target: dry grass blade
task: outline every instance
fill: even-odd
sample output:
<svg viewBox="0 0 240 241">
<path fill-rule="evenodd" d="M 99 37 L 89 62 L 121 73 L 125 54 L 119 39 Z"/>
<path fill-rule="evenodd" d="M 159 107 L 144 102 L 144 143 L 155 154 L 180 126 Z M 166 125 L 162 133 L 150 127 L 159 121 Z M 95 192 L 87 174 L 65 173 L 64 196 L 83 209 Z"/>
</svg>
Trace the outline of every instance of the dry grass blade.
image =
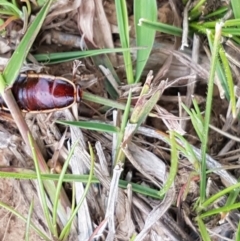
<svg viewBox="0 0 240 241">
<path fill-rule="evenodd" d="M 128 159 L 132 164 L 144 177 L 148 179 L 159 188 L 161 187 L 159 183 L 158 182 L 159 180 L 163 182 L 164 181 L 165 171 L 165 164 L 158 158 L 153 154 L 139 147 L 132 143 L 126 146 L 128 147 L 123 148 L 123 150 L 125 154 Z M 150 164 L 145 161 L 147 160 L 151 160 L 151 165 L 148 165 Z"/>
<path fill-rule="evenodd" d="M 145 221 L 145 225 L 141 232 L 138 234 L 135 240 L 140 241 L 144 239 L 147 234 L 147 233 L 152 226 L 153 225 L 160 219 L 169 208 L 174 200 L 175 192 L 175 188 L 171 188 L 164 198 L 162 203 L 155 207 L 149 214 L 146 220 Z"/>
<path fill-rule="evenodd" d="M 108 202 L 106 210 L 105 219 L 106 220 L 108 221 L 108 227 L 109 229 L 108 234 L 106 238 L 106 240 L 110 240 L 109 241 L 114 239 L 115 231 L 116 233 L 115 227 L 116 229 L 115 220 L 115 210 L 118 197 L 118 186 L 119 180 L 123 170 L 122 168 L 122 164 L 120 163 L 118 163 L 115 167 L 113 171 L 113 174 L 110 187 L 109 193 Z"/>
</svg>

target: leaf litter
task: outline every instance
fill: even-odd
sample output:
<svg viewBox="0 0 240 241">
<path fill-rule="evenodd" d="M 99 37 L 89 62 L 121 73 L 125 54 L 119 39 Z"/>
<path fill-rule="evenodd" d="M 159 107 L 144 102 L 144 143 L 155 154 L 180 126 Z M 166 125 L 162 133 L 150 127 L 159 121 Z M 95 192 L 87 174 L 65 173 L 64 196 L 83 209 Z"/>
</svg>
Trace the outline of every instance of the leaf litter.
<svg viewBox="0 0 240 241">
<path fill-rule="evenodd" d="M 151 86 L 153 91 L 163 78 L 169 83 L 150 115 L 137 130 L 124 148 L 127 159 L 124 164 L 119 164 L 114 167 L 113 158 L 115 151 L 112 144 L 115 141 L 113 135 L 71 127 L 67 128 L 54 123 L 57 119 L 74 120 L 71 109 L 47 115 L 43 113 L 35 114 L 27 113 L 25 118 L 46 160 L 51 160 L 55 154 L 54 165 L 50 166 L 52 173 L 58 172 L 57 166 L 61 169 L 62 164 L 66 159 L 70 146 L 78 142 L 70 162 L 69 173 L 78 174 L 87 174 L 90 167 L 90 157 L 86 143 L 90 142 L 96 150 L 95 176 L 99 179 L 100 184 L 93 184 L 77 216 L 77 224 L 78 236 L 71 234 L 68 240 L 130 240 L 134 235 L 136 240 L 198 240 L 200 235 L 195 219 L 194 205 L 199 194 L 199 179 L 192 177 L 193 167 L 184 155 L 179 155 L 178 171 L 174 182 L 162 201 L 134 192 L 131 183 L 124 189 L 118 187 L 118 180 L 122 179 L 159 190 L 167 180 L 171 158 L 166 132 L 173 129 L 182 134 L 186 131 L 186 136 L 197 158 L 201 159 L 200 143 L 186 115 L 180 115 L 179 106 L 180 99 L 185 103 L 190 103 L 193 94 L 198 97 L 200 106 L 203 111 L 205 101 L 210 62 L 201 49 L 198 62 L 191 59 L 191 48 L 183 52 L 177 50 L 178 40 L 158 32 L 155 44 L 144 72 L 143 83 L 150 69 L 155 77 Z M 58 5 L 53 5 L 43 27 L 42 32 L 34 45 L 33 50 L 38 53 L 67 51 L 79 48 L 112 48 L 119 45 L 119 38 L 114 39 L 118 33 L 114 1 L 73 1 L 63 1 Z M 226 171 L 223 167 L 238 164 L 238 154 L 228 161 L 229 152 L 238 150 L 238 143 L 211 130 L 208 149 L 207 166 L 212 172 L 209 176 L 209 196 L 224 188 L 236 184 L 239 176 L 237 170 Z M 17 167 L 32 169 L 31 157 L 10 117 L 6 112 L 0 116 L 1 154 L 1 166 L 12 168 Z M 47 230 L 36 192 L 35 181 L 1 179 L 1 202 L 5 202 L 27 215 L 30 203 L 34 195 L 34 210 L 33 221 L 44 230 Z M 101 72 L 90 59 L 83 59 L 83 65 L 76 71 L 76 78 L 85 90 L 103 97 L 108 97 L 104 83 L 104 78 Z M 212 116 L 212 123 L 220 129 L 238 134 L 238 125 L 236 120 L 231 120 L 227 113 L 228 101 L 220 98 L 222 91 L 217 84 L 214 90 Z M 229 230 L 232 238 L 236 232 L 238 221 L 236 209 L 225 216 L 211 218 L 206 221 L 206 227 L 214 240 L 222 240 L 218 237 L 227 237 L 225 230 Z M 4 240 L 24 240 L 24 224 L 1 207 L 1 220 L 0 237 Z M 83 101 L 78 110 L 79 120 L 92 120 L 111 123 L 113 114 L 111 109 L 104 113 L 99 104 Z M 175 21 L 181 26 L 181 15 L 178 6 L 172 1 L 158 1 L 160 21 L 171 24 Z M 72 75 L 72 62 L 44 68 L 40 71 L 55 75 Z M 110 59 L 118 74 L 121 84 L 124 84 L 123 58 L 120 54 L 111 54 Z M 76 194 L 76 203 L 82 196 L 85 185 L 79 182 L 72 184 L 63 183 L 70 200 L 74 187 Z M 117 92 L 122 94 L 118 100 L 125 103 L 131 87 L 121 85 Z M 129 18 L 131 38 L 135 37 L 132 15 L 133 11 L 132 1 L 128 1 Z M 22 22 L 12 22 L 8 31 L 15 31 Z M 140 90 L 137 85 L 132 91 L 134 96 L 139 96 Z M 64 144 L 58 145 L 65 130 L 66 134 Z M 9 58 L 10 52 L 6 48 L 3 52 L 5 58 Z M 223 203 L 214 203 L 214 208 L 221 206 L 227 201 L 223 199 Z M 30 240 L 39 240 L 32 231 Z M 22 36 L 16 36 L 16 41 L 9 46 L 15 45 Z M 186 126 L 180 125 L 183 120 Z M 180 196 L 182 189 L 185 195 Z M 94 81 L 88 81 L 90 77 Z M 193 82 L 195 87 L 191 89 Z"/>
</svg>

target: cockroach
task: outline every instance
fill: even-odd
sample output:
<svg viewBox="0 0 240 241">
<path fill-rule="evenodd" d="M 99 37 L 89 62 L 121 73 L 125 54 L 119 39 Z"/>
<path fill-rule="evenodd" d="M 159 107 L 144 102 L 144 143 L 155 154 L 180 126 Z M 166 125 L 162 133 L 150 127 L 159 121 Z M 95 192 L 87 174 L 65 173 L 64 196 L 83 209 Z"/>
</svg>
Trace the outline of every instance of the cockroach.
<svg viewBox="0 0 240 241">
<path fill-rule="evenodd" d="M 79 103 L 81 99 L 82 93 L 80 85 L 74 83 L 64 77 L 60 77 L 42 74 L 20 74 L 17 78 L 12 87 L 11 87 L 13 95 L 20 109 L 25 112 L 46 112 L 44 113 L 65 109 L 71 107 L 75 103 Z M 6 109 L 6 105 L 0 96 L 0 103 L 3 109 Z"/>
</svg>

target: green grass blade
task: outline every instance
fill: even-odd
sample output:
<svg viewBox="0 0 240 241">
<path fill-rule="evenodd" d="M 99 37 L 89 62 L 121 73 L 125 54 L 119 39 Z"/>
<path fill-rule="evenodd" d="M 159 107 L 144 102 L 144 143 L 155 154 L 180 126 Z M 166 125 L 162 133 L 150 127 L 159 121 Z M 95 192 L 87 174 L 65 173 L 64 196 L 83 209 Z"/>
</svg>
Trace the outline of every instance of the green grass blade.
<svg viewBox="0 0 240 241">
<path fill-rule="evenodd" d="M 107 106 L 112 108 L 116 108 L 121 110 L 125 110 L 126 106 L 126 105 L 113 100 L 108 99 L 100 96 L 97 96 L 88 92 L 83 91 L 82 99 L 88 101 L 104 105 L 105 106 Z"/>
<path fill-rule="evenodd" d="M 131 107 L 132 94 L 130 89 L 126 106 L 122 119 L 120 130 L 117 134 L 117 138 L 116 151 L 116 157 L 114 161 L 114 166 L 121 162 L 124 163 L 125 161 L 125 155 L 123 151 L 122 150 L 122 144 L 124 140 L 124 136 L 125 132 L 129 117 L 129 116 L 130 111 Z"/>
<path fill-rule="evenodd" d="M 11 16 L 14 14 L 10 11 L 4 10 L 0 10 L 0 14 L 3 15 L 7 15 Z M 4 21 L 0 24 L 2 25 L 4 22 Z"/>
<path fill-rule="evenodd" d="M 173 183 L 176 175 L 177 174 L 178 162 L 178 157 L 177 146 L 174 133 L 173 131 L 170 131 L 170 135 L 171 151 L 171 164 L 168 177 L 167 180 L 162 188 L 159 192 L 159 195 L 162 199 L 166 193 L 169 189 Z"/>
<path fill-rule="evenodd" d="M 37 176 L 38 188 L 38 192 L 43 211 L 45 217 L 49 228 L 52 234 L 56 236 L 54 237 L 57 237 L 57 234 L 55 228 L 54 228 L 50 217 L 50 213 L 47 205 L 46 194 L 44 187 L 43 180 L 41 176 L 40 170 L 36 154 L 36 152 L 35 152 L 32 140 L 32 137 L 29 133 L 29 141 L 31 148 L 33 159 Z"/>
<path fill-rule="evenodd" d="M 57 233 L 57 224 L 58 206 L 60 194 L 63 182 L 64 176 L 67 170 L 69 163 L 74 152 L 75 148 L 77 144 L 77 142 L 76 142 L 71 149 L 66 160 L 63 165 L 62 170 L 60 174 L 56 189 L 55 199 L 53 204 L 52 219 L 53 220 L 52 222 L 55 229 L 55 233 Z"/>
<path fill-rule="evenodd" d="M 239 12 L 240 6 L 240 1 L 238 0 L 231 0 L 230 2 L 231 4 L 233 13 L 235 18 L 240 18 L 240 10 Z"/>
<path fill-rule="evenodd" d="M 99 49 L 95 50 L 79 51 L 74 51 L 58 53 L 39 54 L 35 54 L 34 57 L 37 61 L 43 63 L 47 65 L 53 64 L 66 62 L 71 61 L 78 59 L 90 57 L 99 55 L 104 54 L 122 52 L 128 51 L 131 49 L 129 48 L 116 48 L 114 49 Z"/>
<path fill-rule="evenodd" d="M 168 34 L 179 37 L 183 36 L 182 35 L 182 29 L 174 26 L 158 22 L 155 22 L 144 19 L 141 19 L 139 25 L 147 28 L 151 28 L 157 31 Z"/>
<path fill-rule="evenodd" d="M 215 194 L 210 197 L 198 207 L 197 211 L 199 212 L 204 209 L 205 209 L 214 202 L 220 198 L 228 193 L 229 193 L 235 190 L 235 189 L 239 189 L 240 187 L 240 183 L 238 183 L 222 190 Z"/>
<path fill-rule="evenodd" d="M 0 178 L 11 178 L 27 180 L 32 179 L 37 179 L 37 175 L 35 171 L 27 169 L 19 168 L 10 168 L 0 168 Z M 81 182 L 86 183 L 88 179 L 88 175 L 79 175 L 69 174 L 65 174 L 63 180 L 65 182 Z M 60 174 L 45 174 L 41 173 L 41 176 L 43 180 L 47 180 L 58 181 L 60 176 Z M 92 183 L 99 183 L 98 179 L 95 176 L 92 180 Z"/>
<path fill-rule="evenodd" d="M 201 173 L 200 190 L 200 201 L 201 203 L 205 201 L 206 189 L 206 156 L 207 150 L 208 136 L 210 120 L 212 108 L 212 101 L 214 82 L 218 54 L 221 35 L 221 30 L 223 23 L 221 22 L 216 24 L 216 28 L 214 42 L 212 54 L 211 65 L 210 74 L 208 82 L 208 88 L 205 112 L 204 123 L 203 135 L 202 142 L 201 150 L 202 152 Z"/>
<path fill-rule="evenodd" d="M 158 194 L 159 191 L 152 188 L 147 187 L 137 184 L 129 182 L 124 180 L 120 180 L 119 183 L 119 187 L 126 189 L 129 184 L 132 186 L 132 190 L 137 193 L 141 194 L 154 198 L 158 199 L 160 198 Z M 11 178 L 28 180 L 31 179 L 37 179 L 37 176 L 35 172 L 30 170 L 26 170 L 21 168 L 14 168 L 15 172 L 5 171 L 0 171 L 0 178 Z M 87 183 L 90 176 L 86 175 L 81 175 L 65 174 L 63 180 L 65 182 L 78 182 Z M 45 180 L 49 180 L 58 181 L 60 175 L 58 174 L 41 174 L 42 179 Z M 91 183 L 99 183 L 99 180 L 95 177 L 91 178 Z M 7 169 L 5 168 L 1 168 L 1 170 L 3 169 Z"/>
<path fill-rule="evenodd" d="M 122 132 L 124 132 L 129 118 L 130 109 L 131 109 L 132 93 L 130 89 L 129 93 L 128 98 L 126 105 L 126 108 L 125 108 L 121 124 L 121 128 L 120 126 Z"/>
<path fill-rule="evenodd" d="M 199 216 L 195 219 L 197 219 L 198 227 L 199 225 L 199 230 L 201 234 L 201 239 L 202 237 L 203 241 L 211 241 L 211 239 L 207 231 L 206 227 L 203 222 L 201 218 Z"/>
<path fill-rule="evenodd" d="M 222 18 L 225 13 L 226 13 L 228 9 L 229 8 L 224 6 L 217 9 L 217 10 L 208 14 L 204 17 L 204 19 L 208 19 L 214 17 L 218 18 Z"/>
<path fill-rule="evenodd" d="M 115 0 L 116 11 L 120 37 L 121 44 L 123 48 L 128 48 L 130 47 L 129 34 L 129 29 L 128 16 L 126 2 L 125 0 Z M 128 52 L 123 52 L 123 54 L 126 72 L 128 85 L 134 83 L 133 72 L 132 60 L 131 59 L 130 51 L 126 51 Z"/>
<path fill-rule="evenodd" d="M 30 206 L 27 219 L 26 226 L 25 237 L 25 241 L 29 241 L 29 233 L 31 225 L 31 218 L 33 210 L 34 204 L 33 200 L 32 199 Z"/>
<path fill-rule="evenodd" d="M 231 212 L 229 211 L 234 210 L 240 208 L 240 203 L 236 203 L 234 204 L 218 208 L 211 210 L 208 211 L 200 215 L 201 218 L 205 218 L 210 216 L 212 215 L 219 214 L 225 212 Z"/>
<path fill-rule="evenodd" d="M 86 121 L 56 121 L 56 123 L 57 123 L 70 126 L 74 126 L 79 127 L 85 129 L 99 131 L 101 132 L 116 133 L 119 131 L 118 128 L 112 125 L 107 124 L 103 123 Z"/>
<path fill-rule="evenodd" d="M 185 111 L 187 112 L 191 119 L 192 124 L 200 140 L 202 141 L 203 136 L 202 132 L 203 134 L 203 123 L 201 114 L 199 110 L 199 108 L 196 102 L 195 101 L 194 108 L 196 109 L 189 110 L 186 105 L 185 106 L 182 102 L 182 105 Z"/>
<path fill-rule="evenodd" d="M 182 152 L 188 159 L 195 169 L 196 172 L 199 173 L 200 173 L 200 167 L 199 162 L 190 144 L 189 143 L 184 137 L 177 133 L 175 133 L 175 136 L 181 141 L 182 145 L 185 148 L 180 148 L 179 149 L 180 145 L 177 145 L 178 150 Z"/>
<path fill-rule="evenodd" d="M 5 68 L 3 72 L 3 76 L 5 80 L 7 85 L 11 85 L 16 79 L 24 62 L 29 51 L 38 33 L 39 32 L 44 21 L 50 6 L 53 0 L 48 0 L 39 12 L 28 29 L 26 33 L 17 47 L 10 59 L 7 66 Z M 0 89 L 0 94 L 3 90 Z"/>
<path fill-rule="evenodd" d="M 148 47 L 146 49 L 142 49 L 137 51 L 136 69 L 135 78 L 135 82 L 139 82 L 142 72 L 145 66 L 151 52 L 155 37 L 155 30 L 150 28 L 142 27 L 144 26 L 139 26 L 138 23 L 141 18 L 147 19 L 151 21 L 157 21 L 157 5 L 156 0 L 135 0 L 134 3 L 134 18 L 136 33 L 136 46 L 144 46 Z"/>
<path fill-rule="evenodd" d="M 234 84 L 231 71 L 228 60 L 226 56 L 225 52 L 222 46 L 221 46 L 219 50 L 219 55 L 222 61 L 223 69 L 225 72 L 225 74 L 228 86 L 227 90 L 228 94 L 230 97 L 230 101 L 232 113 L 233 118 L 236 118 L 236 100 L 234 90 Z"/>
</svg>

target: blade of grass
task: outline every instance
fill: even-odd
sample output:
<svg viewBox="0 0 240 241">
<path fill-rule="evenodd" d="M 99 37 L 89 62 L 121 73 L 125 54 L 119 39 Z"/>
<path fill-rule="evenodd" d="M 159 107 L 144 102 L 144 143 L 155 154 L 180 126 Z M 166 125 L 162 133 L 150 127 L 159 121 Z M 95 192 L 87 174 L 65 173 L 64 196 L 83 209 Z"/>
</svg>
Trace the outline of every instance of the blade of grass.
<svg viewBox="0 0 240 241">
<path fill-rule="evenodd" d="M 228 88 L 228 85 L 225 72 L 222 65 L 221 64 L 218 58 L 217 60 L 216 69 L 217 75 L 220 81 L 221 87 L 222 88 L 223 88 L 224 92 L 224 94 L 223 92 L 222 94 L 220 89 L 220 96 L 223 96 L 223 98 L 225 93 L 227 100 L 231 100 L 230 99 Z M 213 49 L 213 38 L 212 34 L 208 33 L 208 40 L 209 46 L 212 52 Z M 210 56 L 209 57 L 210 59 Z"/>
<path fill-rule="evenodd" d="M 236 183 L 238 184 L 233 185 L 222 190 L 208 198 L 208 199 L 197 208 L 197 212 L 199 212 L 204 209 L 205 209 L 214 202 L 220 198 L 228 193 L 229 193 L 235 190 L 235 189 L 239 189 L 240 187 L 240 183 Z"/>
<path fill-rule="evenodd" d="M 62 121 L 60 120 L 55 122 L 57 123 L 69 126 L 74 126 L 79 127 L 85 129 L 98 131 L 111 133 L 115 133 L 119 132 L 118 128 L 112 125 L 96 122 L 78 121 Z"/>
<path fill-rule="evenodd" d="M 114 166 L 115 166 L 119 163 L 124 163 L 125 159 L 125 155 L 123 151 L 122 152 L 121 143 L 123 142 L 125 130 L 127 125 L 128 120 L 131 106 L 131 102 L 132 96 L 131 90 L 130 89 L 127 102 L 125 110 L 123 116 L 120 129 L 117 133 L 117 140 L 116 149 L 117 147 L 116 155 L 116 159 L 114 161 Z"/>
<path fill-rule="evenodd" d="M 120 37 L 121 44 L 123 48 L 130 48 L 129 33 L 128 15 L 127 10 L 126 1 L 124 0 L 115 0 L 116 11 Z M 133 84 L 134 83 L 133 72 L 132 62 L 131 58 L 130 51 L 125 51 L 127 52 L 123 52 L 123 54 L 126 72 L 128 85 L 129 84 Z"/>
<path fill-rule="evenodd" d="M 116 48 L 114 49 L 101 49 L 82 51 L 74 51 L 58 53 L 39 54 L 35 54 L 34 57 L 37 61 L 47 65 L 61 63 L 71 61 L 82 58 L 90 57 L 99 55 L 104 54 L 121 52 L 130 51 L 130 48 Z"/>
<path fill-rule="evenodd" d="M 200 203 L 202 203 L 205 201 L 206 191 L 206 156 L 207 150 L 208 136 L 210 120 L 212 107 L 212 99 L 214 82 L 216 67 L 218 54 L 219 46 L 221 35 L 221 29 L 224 23 L 220 22 L 216 24 L 216 28 L 214 42 L 212 54 L 211 65 L 210 74 L 208 82 L 208 88 L 205 112 L 204 123 L 203 135 L 201 148 L 202 154 L 201 171 L 200 192 Z"/>
<path fill-rule="evenodd" d="M 83 92 L 82 99 L 88 101 L 90 101 L 96 103 L 101 104 L 105 106 L 108 106 L 112 108 L 116 108 L 121 110 L 125 110 L 125 104 L 120 103 L 116 101 L 101 97 L 102 96 L 97 96 L 93 94 L 87 92 Z"/>
<path fill-rule="evenodd" d="M 231 212 L 229 211 L 234 210 L 240 208 L 240 203 L 236 203 L 234 204 L 218 208 L 211 210 L 208 211 L 198 216 L 202 217 L 200 218 L 205 218 L 213 215 L 218 214 L 225 212 Z"/>
<path fill-rule="evenodd" d="M 52 219 L 53 226 L 55 227 L 55 233 L 57 233 L 57 209 L 58 207 L 60 194 L 63 182 L 64 176 L 67 170 L 68 166 L 69 163 L 74 152 L 77 142 L 76 142 L 71 149 L 66 160 L 63 165 L 62 170 L 59 177 L 56 189 L 55 199 L 53 204 Z"/>
<path fill-rule="evenodd" d="M 233 13 L 235 18 L 240 18 L 240 11 L 239 13 L 240 5 L 240 1 L 238 0 L 231 0 L 230 4 L 231 3 Z"/>
<path fill-rule="evenodd" d="M 44 215 L 51 233 L 52 234 L 56 237 L 58 237 L 58 235 L 55 228 L 54 227 L 50 217 L 50 213 L 47 205 L 46 194 L 44 189 L 43 180 L 41 176 L 40 170 L 36 154 L 33 143 L 33 141 L 32 137 L 29 133 L 29 141 L 31 148 L 33 159 L 37 176 L 38 188 L 38 192 Z"/>
<path fill-rule="evenodd" d="M 199 228 L 199 230 L 201 234 L 201 238 L 205 241 L 211 241 L 211 239 L 207 231 L 206 227 L 203 222 L 201 218 L 198 216 L 196 217 Z"/>
<path fill-rule="evenodd" d="M 157 5 L 156 0 L 148 0 L 150 1 L 142 0 L 134 0 L 134 19 L 136 34 L 136 46 L 147 46 L 147 48 L 146 49 L 138 50 L 137 53 L 136 69 L 135 78 L 135 82 L 139 82 L 142 72 L 145 66 L 151 52 L 155 37 L 155 30 L 141 26 L 138 25 L 139 20 L 143 18 L 147 19 L 151 21 L 157 21 Z"/>
<path fill-rule="evenodd" d="M 239 221 L 237 230 L 236 235 L 236 241 L 240 241 L 240 223 Z"/>
<path fill-rule="evenodd" d="M 0 171 L 0 178 L 11 178 L 28 180 L 31 179 L 37 179 L 37 174 L 33 171 L 20 168 L 14 168 L 13 171 Z M 132 184 L 131 185 L 134 192 L 138 193 L 158 199 L 159 199 L 158 190 L 157 190 L 133 183 L 122 180 L 120 180 L 119 185 L 120 188 L 122 188 L 126 189 L 128 184 Z M 87 183 L 89 176 L 87 175 L 81 175 L 65 174 L 63 180 L 65 182 L 78 182 Z M 44 180 L 48 180 L 57 181 L 59 180 L 59 174 L 41 174 L 41 178 Z M 91 181 L 94 184 L 99 183 L 99 180 L 95 177 L 93 177 Z M 0 170 L 5 169 L 10 169 L 8 168 L 1 168 Z"/>
<path fill-rule="evenodd" d="M 234 84 L 231 71 L 228 60 L 226 56 L 225 52 L 222 46 L 221 46 L 219 50 L 219 55 L 222 61 L 223 68 L 225 72 L 225 74 L 228 86 L 228 92 L 230 97 L 230 101 L 232 113 L 233 118 L 236 118 L 236 100 L 234 90 Z"/>
<path fill-rule="evenodd" d="M 164 185 L 160 191 L 159 190 L 159 194 L 160 198 L 163 198 L 166 193 L 172 185 L 174 181 L 175 177 L 177 173 L 178 163 L 178 157 L 177 146 L 175 138 L 174 131 L 170 131 L 170 137 L 171 155 L 171 164 L 169 174 L 167 179 Z"/>
<path fill-rule="evenodd" d="M 182 103 L 182 105 L 185 111 L 187 112 L 191 119 L 191 122 L 197 134 L 199 139 L 202 141 L 203 135 L 203 119 L 198 106 L 196 102 L 194 103 L 193 101 L 194 105 L 194 109 L 190 110 L 188 109 L 186 105 Z"/>
<path fill-rule="evenodd" d="M 218 18 L 222 18 L 227 11 L 228 9 L 229 8 L 224 6 L 219 8 L 215 11 L 210 13 L 205 16 L 204 15 L 204 19 L 208 19 L 214 17 Z"/>
<path fill-rule="evenodd" d="M 142 26 L 147 28 L 151 28 L 157 31 L 168 34 L 179 37 L 183 36 L 182 35 L 182 29 L 174 26 L 158 22 L 148 21 L 150 20 L 144 19 L 140 19 L 139 24 L 139 26 Z"/>
<path fill-rule="evenodd" d="M 179 149 L 180 145 L 177 145 L 177 149 L 185 155 L 191 163 L 195 169 L 196 172 L 199 173 L 200 173 L 200 166 L 199 161 L 196 156 L 191 146 L 187 140 L 182 136 L 179 134 L 175 132 L 175 136 L 178 137 L 178 138 L 181 142 L 182 143 L 184 148 L 180 148 Z"/>
<path fill-rule="evenodd" d="M 27 219 L 26 226 L 25 237 L 25 241 L 29 241 L 29 232 L 31 225 L 30 227 L 31 223 L 31 218 L 33 210 L 34 203 L 33 200 L 32 200 L 30 205 Z"/>
</svg>

